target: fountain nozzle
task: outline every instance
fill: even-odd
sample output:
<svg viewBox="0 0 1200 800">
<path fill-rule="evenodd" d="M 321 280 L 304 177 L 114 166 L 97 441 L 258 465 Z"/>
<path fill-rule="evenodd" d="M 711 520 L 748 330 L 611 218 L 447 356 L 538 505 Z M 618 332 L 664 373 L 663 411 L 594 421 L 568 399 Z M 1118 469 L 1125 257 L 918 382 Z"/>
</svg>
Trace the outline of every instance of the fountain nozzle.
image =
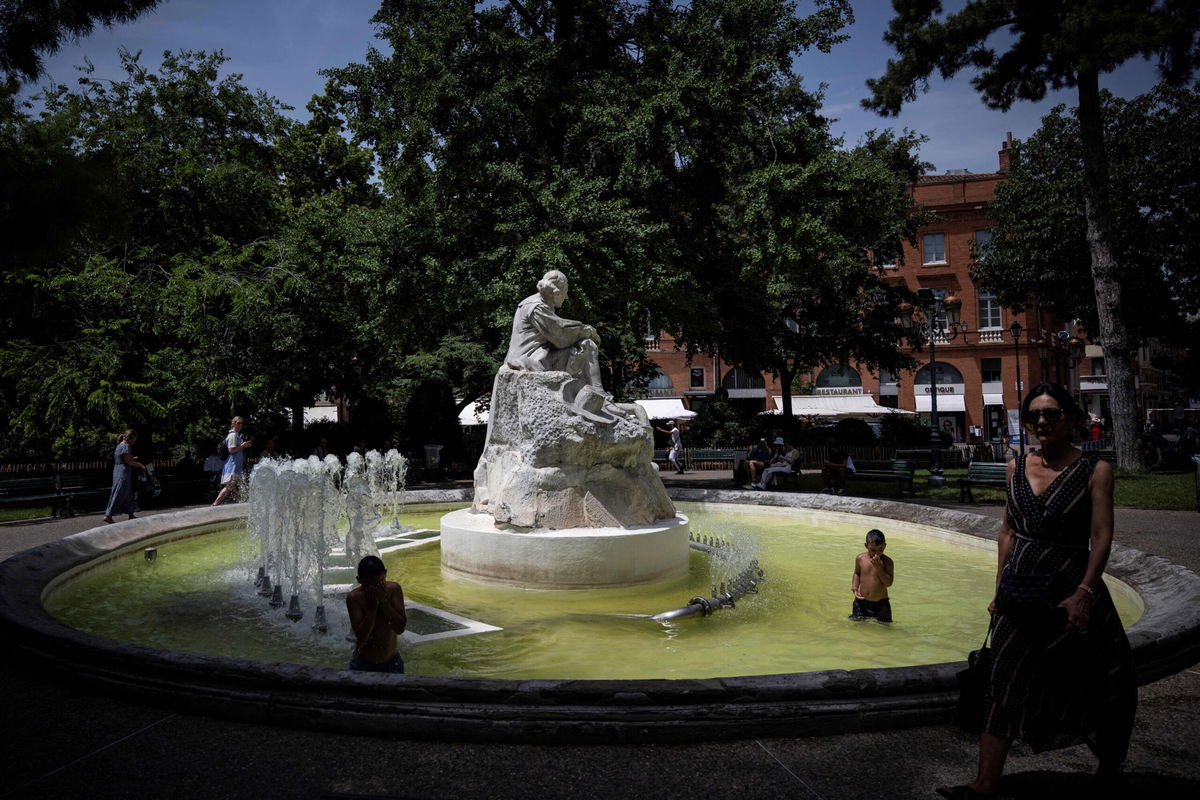
<svg viewBox="0 0 1200 800">
<path fill-rule="evenodd" d="M 266 577 L 265 568 L 263 565 L 258 568 L 257 576 L 253 585 L 257 588 L 261 588 L 263 582 Z"/>
<path fill-rule="evenodd" d="M 324 605 L 318 605 L 314 612 L 314 621 L 312 629 L 318 633 L 323 634 L 328 633 L 328 627 Z"/>
<path fill-rule="evenodd" d="M 144 557 L 147 562 L 153 562 L 156 560 L 157 552 L 157 547 L 148 547 L 144 549 Z"/>
<path fill-rule="evenodd" d="M 274 608 L 278 608 L 283 605 L 282 592 L 282 585 L 276 584 L 271 595 L 269 603 L 270 607 Z"/>
<path fill-rule="evenodd" d="M 303 613 L 301 610 L 298 595 L 293 594 L 290 598 L 288 609 L 285 613 L 286 617 L 294 622 L 297 622 L 303 618 Z"/>
</svg>

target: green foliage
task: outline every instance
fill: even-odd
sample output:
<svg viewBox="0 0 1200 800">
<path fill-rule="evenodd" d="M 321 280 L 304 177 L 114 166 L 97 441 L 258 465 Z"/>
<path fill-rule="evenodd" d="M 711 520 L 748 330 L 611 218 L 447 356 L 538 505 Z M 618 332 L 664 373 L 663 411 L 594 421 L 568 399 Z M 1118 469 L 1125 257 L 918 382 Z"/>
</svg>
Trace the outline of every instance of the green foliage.
<svg viewBox="0 0 1200 800">
<path fill-rule="evenodd" d="M 1047 0 L 1033 4 L 1019 0 L 975 0 L 956 13 L 942 16 L 942 3 L 929 0 L 893 0 L 896 13 L 883 39 L 896 50 L 899 58 L 889 61 L 885 75 L 866 82 L 872 93 L 862 105 L 888 115 L 898 114 L 903 103 L 915 99 L 918 88 L 927 89 L 929 76 L 936 72 L 946 79 L 965 69 L 976 73 L 971 82 L 987 106 L 1006 110 L 1019 100 L 1042 100 L 1048 88 L 1075 87 L 1082 73 L 1107 73 L 1134 57 L 1157 58 L 1164 77 L 1175 84 L 1187 78 L 1198 62 L 1197 33 L 1200 29 L 1200 6 L 1179 0 Z M 998 41 L 1010 46 L 1001 54 L 994 45 Z M 993 36 L 1004 30 L 1009 36 Z"/>
<path fill-rule="evenodd" d="M 685 445 L 689 447 L 734 448 L 746 447 L 763 435 L 764 425 L 761 418 L 754 412 L 730 402 L 725 396 L 717 395 L 703 405 L 696 417 L 687 423 Z"/>
<path fill-rule="evenodd" d="M 877 136 L 851 152 L 840 152 L 819 112 L 819 102 L 792 72 L 793 57 L 811 48 L 826 50 L 842 38 L 839 29 L 852 19 L 847 2 L 826 0 L 811 17 L 797 17 L 792 2 L 709 0 L 679 6 L 668 3 L 531 2 L 488 5 L 438 0 L 400 0 L 385 4 L 374 19 L 393 54 L 371 51 L 365 63 L 330 71 L 331 89 L 358 141 L 370 144 L 380 159 L 383 184 L 412 228 L 404 230 L 405 253 L 421 253 L 420 263 L 404 265 L 415 282 L 444 300 L 430 312 L 439 322 L 405 340 L 411 351 L 436 352 L 444 335 L 476 342 L 496 357 L 503 351 L 512 309 L 547 269 L 563 269 L 573 280 L 567 314 L 597 324 L 613 387 L 633 386 L 645 372 L 641 335 L 646 321 L 675 335 L 691 353 L 718 350 L 733 363 L 784 370 L 793 357 L 812 364 L 836 356 L 896 362 L 895 298 L 870 270 L 871 253 L 895 253 L 920 220 L 910 216 L 903 182 L 915 176 L 914 137 Z M 465 399 L 485 393 L 487 386 L 450 381 Z M 783 319 L 804 316 L 802 334 L 788 335 Z"/>
<path fill-rule="evenodd" d="M 835 440 L 849 446 L 871 446 L 876 444 L 877 438 L 868 423 L 860 419 L 846 418 L 838 421 L 834 427 L 834 436 Z"/>
<path fill-rule="evenodd" d="M 157 5 L 161 0 L 0 0 L 0 76 L 9 79 L 35 80 L 43 74 L 42 56 L 57 52 L 62 41 L 76 39 L 89 35 L 97 23 L 109 27 L 118 22 L 128 22 Z"/>
<path fill-rule="evenodd" d="M 891 414 L 881 418 L 881 429 L 880 442 L 885 445 L 899 448 L 928 446 L 930 442 L 930 428 L 907 415 Z"/>
<path fill-rule="evenodd" d="M 125 425 L 206 442 L 236 413 L 262 412 L 276 417 L 353 372 L 345 332 L 356 311 L 333 301 L 344 294 L 340 272 L 321 259 L 336 247 L 362 251 L 362 217 L 373 194 L 365 185 L 370 165 L 360 150 L 318 139 L 320 159 L 303 157 L 312 135 L 296 133 L 277 102 L 243 87 L 237 75 L 220 76 L 221 54 L 166 54 L 159 72 L 148 71 L 134 55 L 122 54 L 127 80 L 101 83 L 85 72 L 76 88 L 54 87 L 45 96 L 45 112 L 36 120 L 10 110 L 1 118 L 5 162 L 21 180 L 0 211 L 0 222 L 13 244 L 0 259 L 6 296 L 13 298 L 0 351 L 0 388 L 5 400 L 7 432 L 0 449 L 15 455 L 82 452 Z M 52 190 L 87 187 L 38 224 L 14 198 L 27 185 L 38 210 L 53 209 Z M 336 130 L 336 122 L 317 115 L 305 129 Z"/>
<path fill-rule="evenodd" d="M 1112 191 L 1112 236 L 1120 266 L 1130 332 L 1137 342 L 1150 337 L 1173 337 L 1182 344 L 1191 341 L 1181 336 L 1182 316 L 1200 311 L 1200 217 L 1200 162 L 1191 141 L 1200 134 L 1200 87 L 1176 88 L 1163 86 L 1130 101 L 1103 95 L 1106 147 Z M 1084 207 L 1083 167 L 1077 115 L 1059 105 L 1043 120 L 1041 128 L 1029 139 L 1015 146 L 1011 179 L 998 187 L 992 211 L 997 221 L 992 242 L 973 269 L 973 280 L 991 287 L 1006 305 L 1017 308 L 1032 300 L 1061 319 L 1084 319 L 1090 331 L 1099 331 Z"/>
<path fill-rule="evenodd" d="M 1090 246 L 1090 269 L 1099 333 L 1108 354 L 1108 383 L 1119 463 L 1130 468 L 1143 466 L 1137 445 L 1138 425 L 1133 372 L 1128 362 L 1138 337 L 1128 329 L 1132 319 L 1122 284 L 1127 272 L 1120 263 L 1112 230 L 1114 226 L 1098 77 L 1134 57 L 1157 58 L 1163 79 L 1174 86 L 1189 78 L 1200 63 L 1200 5 L 1182 0 L 1049 0 L 1033 3 L 1016 0 L 978 0 L 945 17 L 939 0 L 894 0 L 895 15 L 884 38 L 900 56 L 889 62 L 884 76 L 867 82 L 872 94 L 862 104 L 886 115 L 896 115 L 904 102 L 914 99 L 918 87 L 927 88 L 928 77 L 936 71 L 946 79 L 965 69 L 974 72 L 972 82 L 987 106 L 1007 110 L 1016 100 L 1041 100 L 1048 88 L 1073 87 L 1078 91 L 1083 193 Z M 1009 46 L 1002 54 L 993 46 L 999 41 Z"/>
</svg>

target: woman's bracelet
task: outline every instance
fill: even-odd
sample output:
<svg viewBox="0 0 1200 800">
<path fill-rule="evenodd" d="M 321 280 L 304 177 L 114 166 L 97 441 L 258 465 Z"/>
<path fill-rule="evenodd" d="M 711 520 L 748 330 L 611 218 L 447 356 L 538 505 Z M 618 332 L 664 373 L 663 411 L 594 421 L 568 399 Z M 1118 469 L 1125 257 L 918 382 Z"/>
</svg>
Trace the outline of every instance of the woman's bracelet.
<svg viewBox="0 0 1200 800">
<path fill-rule="evenodd" d="M 1095 590 L 1091 587 L 1085 584 L 1080 584 L 1077 588 L 1084 590 L 1093 600 L 1097 596 Z"/>
</svg>

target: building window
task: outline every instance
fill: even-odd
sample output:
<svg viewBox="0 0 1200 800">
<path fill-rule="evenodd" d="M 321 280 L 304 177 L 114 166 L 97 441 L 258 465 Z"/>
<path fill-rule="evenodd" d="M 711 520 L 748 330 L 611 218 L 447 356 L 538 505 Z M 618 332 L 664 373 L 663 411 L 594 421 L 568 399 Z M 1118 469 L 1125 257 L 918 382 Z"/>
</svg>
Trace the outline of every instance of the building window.
<svg viewBox="0 0 1200 800">
<path fill-rule="evenodd" d="M 689 385 L 691 389 L 703 389 L 706 387 L 705 372 L 705 368 L 690 368 L 690 381 Z"/>
<path fill-rule="evenodd" d="M 989 289 L 980 289 L 978 293 L 979 329 L 999 329 L 1003 327 L 1000 304 L 995 295 Z"/>
<path fill-rule="evenodd" d="M 993 235 L 991 230 L 976 230 L 974 240 L 974 257 L 976 261 L 981 261 L 985 258 L 988 247 L 993 239 Z"/>
<path fill-rule="evenodd" d="M 675 390 L 671 378 L 660 369 L 648 386 L 648 393 L 650 397 L 671 397 L 676 395 Z"/>
<path fill-rule="evenodd" d="M 722 381 L 722 386 L 726 389 L 765 389 L 765 384 L 761 375 L 757 373 L 749 373 L 741 367 L 734 367 L 727 372 Z"/>
<path fill-rule="evenodd" d="M 934 234 L 925 234 L 923 238 L 923 263 L 927 264 L 938 263 L 946 263 L 945 238 L 945 233 L 936 233 Z"/>
<path fill-rule="evenodd" d="M 816 384 L 817 389 L 850 388 L 862 387 L 862 382 L 859 374 L 856 370 L 845 365 L 833 365 L 824 369 L 817 377 Z"/>
<path fill-rule="evenodd" d="M 1002 381 L 1001 372 L 1001 358 L 983 358 L 981 361 L 981 379 L 983 383 L 996 383 Z"/>
<path fill-rule="evenodd" d="M 1105 360 L 1103 357 L 1093 357 L 1091 360 L 1091 376 L 1102 376 L 1106 375 Z"/>
</svg>

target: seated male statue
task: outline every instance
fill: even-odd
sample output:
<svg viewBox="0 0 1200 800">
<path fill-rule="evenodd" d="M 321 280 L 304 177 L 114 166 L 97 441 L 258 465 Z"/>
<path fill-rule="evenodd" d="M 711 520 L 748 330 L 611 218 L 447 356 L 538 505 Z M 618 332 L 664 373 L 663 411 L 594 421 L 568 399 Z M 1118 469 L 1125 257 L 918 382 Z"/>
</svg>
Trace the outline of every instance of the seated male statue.
<svg viewBox="0 0 1200 800">
<path fill-rule="evenodd" d="M 606 404 L 609 412 L 625 415 L 609 402 L 611 398 L 602 385 L 599 364 L 599 337 L 594 327 L 581 322 L 560 317 L 555 311 L 567 300 L 568 280 L 564 273 L 552 269 L 537 283 L 538 293 L 522 300 L 515 311 L 509 348 L 504 363 L 513 370 L 534 371 L 564 371 L 583 382 L 573 397 L 573 404 L 579 409 L 594 412 Z"/>
</svg>

